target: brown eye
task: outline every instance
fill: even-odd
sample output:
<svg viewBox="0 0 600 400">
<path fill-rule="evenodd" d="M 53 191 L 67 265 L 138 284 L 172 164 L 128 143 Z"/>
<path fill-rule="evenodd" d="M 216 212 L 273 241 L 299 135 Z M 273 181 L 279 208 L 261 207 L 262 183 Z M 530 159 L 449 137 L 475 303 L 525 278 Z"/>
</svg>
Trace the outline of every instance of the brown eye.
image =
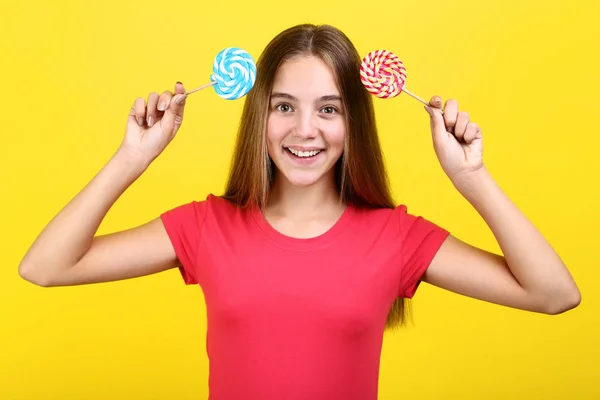
<svg viewBox="0 0 600 400">
<path fill-rule="evenodd" d="M 332 114 L 337 111 L 334 107 L 328 106 L 327 106 L 322 109 L 326 114 Z"/>
<path fill-rule="evenodd" d="M 291 107 L 287 104 L 280 104 L 276 106 L 276 108 L 277 110 L 283 112 L 287 112 L 291 111 Z"/>
</svg>

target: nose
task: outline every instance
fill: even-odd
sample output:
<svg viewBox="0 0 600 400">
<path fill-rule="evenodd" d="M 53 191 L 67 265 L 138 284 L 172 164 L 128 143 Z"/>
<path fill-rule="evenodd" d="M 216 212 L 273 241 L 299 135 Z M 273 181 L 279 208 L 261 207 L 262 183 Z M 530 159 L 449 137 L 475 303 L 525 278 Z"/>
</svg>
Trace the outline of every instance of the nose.
<svg viewBox="0 0 600 400">
<path fill-rule="evenodd" d="M 305 113 L 298 113 L 294 131 L 294 135 L 300 138 L 305 139 L 311 139 L 316 137 L 318 133 L 318 128 L 316 122 L 316 117 L 311 113 L 303 112 Z"/>
</svg>

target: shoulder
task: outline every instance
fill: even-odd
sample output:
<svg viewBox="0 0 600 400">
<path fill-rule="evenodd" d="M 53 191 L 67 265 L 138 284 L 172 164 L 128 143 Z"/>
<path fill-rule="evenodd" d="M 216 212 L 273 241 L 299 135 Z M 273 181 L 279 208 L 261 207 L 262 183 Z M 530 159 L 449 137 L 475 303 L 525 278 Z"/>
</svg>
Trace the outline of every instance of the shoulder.
<svg viewBox="0 0 600 400">
<path fill-rule="evenodd" d="M 168 210 L 164 211 L 164 213 L 182 212 L 196 212 L 199 210 L 206 212 L 212 211 L 215 212 L 220 212 L 225 211 L 234 212 L 238 210 L 238 207 L 230 201 L 220 196 L 210 193 L 203 199 L 196 199 L 188 201 Z"/>
<path fill-rule="evenodd" d="M 392 208 L 378 208 L 354 207 L 354 214 L 356 222 L 356 227 L 364 232 L 370 232 L 378 235 L 383 234 L 395 237 L 403 242 L 419 242 L 425 240 L 430 236 L 434 236 L 441 239 L 449 234 L 447 230 L 425 216 L 418 212 L 409 212 L 408 206 L 404 204 L 400 204 Z"/>
<path fill-rule="evenodd" d="M 201 200 L 192 200 L 162 212 L 160 216 L 164 223 L 174 224 L 198 224 L 203 223 L 208 219 L 215 219 L 224 218 L 228 216 L 232 216 L 241 211 L 237 205 L 222 197 L 211 193 Z"/>
<path fill-rule="evenodd" d="M 395 225 L 401 224 L 404 225 L 411 225 L 415 222 L 425 220 L 423 216 L 416 214 L 410 213 L 406 204 L 400 204 L 392 208 L 386 207 L 377 207 L 351 206 L 354 210 L 354 214 L 357 220 L 365 224 L 381 224 L 379 223 Z"/>
</svg>

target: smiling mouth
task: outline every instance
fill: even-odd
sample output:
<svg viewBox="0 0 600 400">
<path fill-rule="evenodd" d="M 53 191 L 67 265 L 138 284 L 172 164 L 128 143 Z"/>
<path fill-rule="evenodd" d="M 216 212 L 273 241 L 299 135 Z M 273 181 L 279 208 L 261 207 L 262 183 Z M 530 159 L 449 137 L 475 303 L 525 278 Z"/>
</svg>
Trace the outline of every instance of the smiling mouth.
<svg viewBox="0 0 600 400">
<path fill-rule="evenodd" d="M 321 152 L 323 150 L 321 150 L 300 151 L 295 149 L 290 148 L 286 148 L 290 153 L 298 157 L 305 158 L 307 158 L 315 156 Z"/>
</svg>

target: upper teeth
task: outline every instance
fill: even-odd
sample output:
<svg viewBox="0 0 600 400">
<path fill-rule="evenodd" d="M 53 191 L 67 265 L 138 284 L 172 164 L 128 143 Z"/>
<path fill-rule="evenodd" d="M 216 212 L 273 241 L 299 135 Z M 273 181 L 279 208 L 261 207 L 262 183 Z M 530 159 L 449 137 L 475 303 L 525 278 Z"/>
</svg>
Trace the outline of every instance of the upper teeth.
<svg viewBox="0 0 600 400">
<path fill-rule="evenodd" d="M 322 150 L 303 151 L 299 151 L 295 149 L 289 148 L 287 149 L 293 154 L 300 157 L 308 157 L 313 156 L 319 153 Z"/>
</svg>

